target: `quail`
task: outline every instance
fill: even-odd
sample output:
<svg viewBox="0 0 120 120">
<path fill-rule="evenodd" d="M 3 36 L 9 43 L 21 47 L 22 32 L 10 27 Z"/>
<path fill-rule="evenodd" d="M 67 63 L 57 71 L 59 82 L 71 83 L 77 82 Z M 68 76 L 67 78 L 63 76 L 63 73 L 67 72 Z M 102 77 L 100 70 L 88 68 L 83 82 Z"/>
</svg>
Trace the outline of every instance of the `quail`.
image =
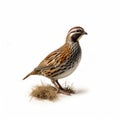
<svg viewBox="0 0 120 120">
<path fill-rule="evenodd" d="M 50 79 L 55 86 L 58 92 L 65 94 L 71 94 L 67 91 L 59 84 L 58 79 L 60 79 L 68 76 L 73 73 L 73 72 L 77 67 L 81 59 L 81 48 L 79 42 L 79 40 L 82 36 L 87 34 L 82 27 L 77 26 L 75 27 L 74 27 L 69 30 L 67 35 L 66 38 L 65 44 L 56 50 L 50 53 L 35 69 L 22 79 L 24 80 L 31 75 L 41 75 L 46 77 Z"/>
</svg>

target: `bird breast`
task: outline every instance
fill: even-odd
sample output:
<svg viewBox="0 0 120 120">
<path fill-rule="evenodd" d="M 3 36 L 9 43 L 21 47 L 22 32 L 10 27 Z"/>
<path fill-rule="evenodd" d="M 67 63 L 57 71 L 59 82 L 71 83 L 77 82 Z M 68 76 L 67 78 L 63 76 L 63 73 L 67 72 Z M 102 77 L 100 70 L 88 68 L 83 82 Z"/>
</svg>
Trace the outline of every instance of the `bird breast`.
<svg viewBox="0 0 120 120">
<path fill-rule="evenodd" d="M 70 55 L 67 59 L 65 63 L 64 61 L 64 63 L 60 65 L 59 72 L 54 76 L 52 77 L 55 79 L 60 79 L 68 76 L 74 72 L 74 71 L 77 67 L 81 59 L 81 53 L 82 55 L 81 50 L 79 43 L 75 43 L 77 44 L 73 44 L 71 47 L 71 51 Z"/>
</svg>

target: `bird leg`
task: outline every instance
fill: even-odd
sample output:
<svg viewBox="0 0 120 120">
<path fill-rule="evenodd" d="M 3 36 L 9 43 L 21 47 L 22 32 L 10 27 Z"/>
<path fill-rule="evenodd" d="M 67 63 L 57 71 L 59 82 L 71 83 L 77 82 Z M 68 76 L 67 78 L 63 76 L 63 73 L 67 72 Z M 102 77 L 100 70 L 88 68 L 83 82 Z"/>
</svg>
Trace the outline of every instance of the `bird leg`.
<svg viewBox="0 0 120 120">
<path fill-rule="evenodd" d="M 53 84 L 54 84 L 56 88 L 58 93 L 67 94 L 65 95 L 70 95 L 70 92 L 69 92 L 64 89 L 63 88 L 59 83 L 58 80 L 51 80 Z"/>
<path fill-rule="evenodd" d="M 57 89 L 59 89 L 63 90 L 62 86 L 59 84 L 57 80 L 51 80 L 53 84 L 54 84 Z"/>
</svg>

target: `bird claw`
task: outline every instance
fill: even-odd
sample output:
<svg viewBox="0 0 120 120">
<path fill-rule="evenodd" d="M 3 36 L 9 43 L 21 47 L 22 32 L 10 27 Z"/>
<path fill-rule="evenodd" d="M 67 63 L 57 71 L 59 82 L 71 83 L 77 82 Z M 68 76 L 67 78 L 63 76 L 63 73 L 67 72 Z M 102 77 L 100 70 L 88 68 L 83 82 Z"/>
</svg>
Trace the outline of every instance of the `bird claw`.
<svg viewBox="0 0 120 120">
<path fill-rule="evenodd" d="M 57 93 L 66 94 L 64 95 L 69 95 L 73 92 L 63 89 L 59 89 L 58 88 Z"/>
</svg>

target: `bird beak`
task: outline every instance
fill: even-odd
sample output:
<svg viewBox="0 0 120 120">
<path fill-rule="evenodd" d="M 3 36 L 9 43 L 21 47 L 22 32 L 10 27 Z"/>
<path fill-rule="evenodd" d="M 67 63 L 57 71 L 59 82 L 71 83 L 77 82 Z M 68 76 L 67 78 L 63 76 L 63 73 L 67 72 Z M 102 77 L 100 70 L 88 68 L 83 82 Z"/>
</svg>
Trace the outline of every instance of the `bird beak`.
<svg viewBox="0 0 120 120">
<path fill-rule="evenodd" d="M 84 31 L 83 35 L 84 34 L 87 35 L 88 33 Z"/>
</svg>

